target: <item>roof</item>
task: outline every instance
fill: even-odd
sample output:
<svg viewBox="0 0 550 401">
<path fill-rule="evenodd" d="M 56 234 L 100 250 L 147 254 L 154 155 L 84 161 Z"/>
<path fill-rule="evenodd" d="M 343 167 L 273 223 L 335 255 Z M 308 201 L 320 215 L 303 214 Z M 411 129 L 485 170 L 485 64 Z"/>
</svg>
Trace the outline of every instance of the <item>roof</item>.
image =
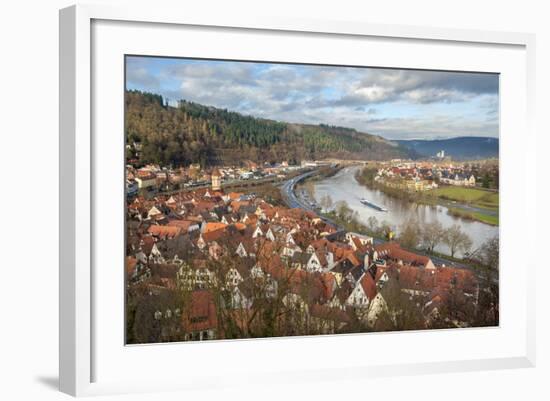
<svg viewBox="0 0 550 401">
<path fill-rule="evenodd" d="M 194 221 L 188 220 L 170 220 L 167 224 L 167 226 L 171 226 L 178 227 L 182 229 L 182 231 L 187 232 L 192 225 L 198 224 Z"/>
<path fill-rule="evenodd" d="M 250 205 L 250 203 L 249 201 L 245 201 L 233 200 L 230 204 L 231 208 L 236 212 L 240 212 L 239 211 L 241 207 Z"/>
<path fill-rule="evenodd" d="M 244 195 L 243 193 L 231 192 L 228 195 L 229 199 L 233 200 L 237 200 L 241 198 L 240 197 Z"/>
<path fill-rule="evenodd" d="M 378 253 L 380 257 L 388 256 L 389 258 L 402 261 L 409 264 L 425 266 L 430 262 L 430 258 L 426 256 L 413 253 L 414 252 L 407 251 L 401 248 L 398 243 L 394 242 L 390 242 L 375 246 L 375 249 Z"/>
<path fill-rule="evenodd" d="M 317 318 L 325 320 L 331 320 L 336 322 L 345 323 L 349 323 L 350 319 L 349 315 L 339 308 L 330 307 L 326 305 L 312 304 L 309 310 L 310 315 Z"/>
<path fill-rule="evenodd" d="M 201 234 L 202 237 L 204 241 L 209 242 L 218 240 L 224 236 L 225 232 L 225 228 L 224 228 L 222 229 L 221 229 L 205 232 Z"/>
<path fill-rule="evenodd" d="M 147 230 L 151 235 L 156 236 L 162 238 L 173 238 L 180 235 L 182 231 L 181 227 L 172 226 L 156 225 L 151 225 Z"/>
<path fill-rule="evenodd" d="M 327 258 L 326 260 L 326 255 L 325 253 L 320 251 L 316 251 L 315 254 L 321 265 L 321 266 L 326 267 L 328 263 Z"/>
<path fill-rule="evenodd" d="M 238 230 L 241 231 L 245 230 L 247 226 L 244 224 L 240 222 L 237 222 L 232 225 Z"/>
<path fill-rule="evenodd" d="M 207 233 L 212 231 L 221 230 L 225 229 L 227 226 L 227 224 L 219 222 L 209 222 L 205 225 L 203 233 Z"/>
<path fill-rule="evenodd" d="M 152 276 L 156 278 L 167 279 L 175 279 L 176 275 L 179 270 L 179 266 L 174 264 L 151 264 L 150 267 Z"/>
<path fill-rule="evenodd" d="M 198 202 L 195 205 L 194 209 L 199 213 L 203 211 L 209 211 L 213 210 L 216 206 L 216 203 L 211 201 L 208 201 L 202 200 Z"/>
<path fill-rule="evenodd" d="M 361 285 L 365 293 L 369 299 L 370 300 L 374 299 L 377 293 L 376 285 L 371 275 L 367 273 L 365 273 L 362 277 L 360 281 L 360 285 Z"/>
<path fill-rule="evenodd" d="M 198 290 L 191 293 L 189 311 L 182 314 L 182 325 L 184 329 L 189 332 L 193 332 L 210 329 L 216 329 L 218 324 L 217 319 L 216 308 L 212 294 L 206 290 Z"/>
</svg>

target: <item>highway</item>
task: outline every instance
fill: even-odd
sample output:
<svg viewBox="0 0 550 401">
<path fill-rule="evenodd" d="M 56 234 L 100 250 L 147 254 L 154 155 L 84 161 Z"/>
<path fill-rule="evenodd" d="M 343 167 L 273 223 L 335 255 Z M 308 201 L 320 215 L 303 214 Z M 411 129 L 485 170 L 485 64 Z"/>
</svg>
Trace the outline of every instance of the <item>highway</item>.
<svg viewBox="0 0 550 401">
<path fill-rule="evenodd" d="M 312 207 L 308 203 L 296 196 L 295 192 L 295 188 L 296 184 L 308 177 L 313 175 L 319 171 L 317 170 L 313 170 L 295 177 L 287 181 L 285 181 L 281 187 L 281 192 L 284 199 L 288 207 L 293 208 L 300 208 L 306 210 L 312 211 L 317 214 L 319 214 L 317 210 Z M 333 226 L 339 230 L 334 235 L 345 231 L 343 227 L 338 224 L 330 219 L 323 216 L 319 216 L 324 222 Z"/>
<path fill-rule="evenodd" d="M 312 210 L 312 208 L 296 196 L 294 191 L 296 184 L 306 178 L 315 174 L 318 170 L 313 170 L 295 177 L 291 179 L 284 182 L 281 188 L 281 190 L 283 197 L 290 208 L 300 208 L 308 210 Z"/>
</svg>

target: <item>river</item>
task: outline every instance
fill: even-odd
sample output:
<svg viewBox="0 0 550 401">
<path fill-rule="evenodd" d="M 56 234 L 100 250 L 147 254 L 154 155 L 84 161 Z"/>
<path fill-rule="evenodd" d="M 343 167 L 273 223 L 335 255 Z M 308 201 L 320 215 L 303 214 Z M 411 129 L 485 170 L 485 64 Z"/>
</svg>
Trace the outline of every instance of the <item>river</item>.
<svg viewBox="0 0 550 401">
<path fill-rule="evenodd" d="M 366 224 L 369 217 L 375 216 L 379 223 L 387 221 L 399 235 L 399 227 L 411 218 L 415 218 L 419 223 L 439 221 L 445 229 L 457 223 L 473 242 L 472 250 L 476 249 L 489 239 L 499 235 L 499 227 L 493 226 L 475 221 L 454 217 L 448 214 L 446 206 L 436 205 L 438 206 L 421 205 L 404 200 L 391 197 L 378 190 L 373 190 L 359 184 L 355 178 L 355 173 L 362 167 L 357 166 L 344 168 L 334 176 L 315 182 L 315 197 L 318 204 L 324 195 L 330 195 L 334 203 L 345 200 L 351 209 L 358 212 L 361 222 Z M 387 208 L 387 212 L 379 211 L 360 203 L 360 198 L 365 198 L 378 205 Z M 448 247 L 442 243 L 435 248 L 438 252 L 450 254 Z"/>
</svg>

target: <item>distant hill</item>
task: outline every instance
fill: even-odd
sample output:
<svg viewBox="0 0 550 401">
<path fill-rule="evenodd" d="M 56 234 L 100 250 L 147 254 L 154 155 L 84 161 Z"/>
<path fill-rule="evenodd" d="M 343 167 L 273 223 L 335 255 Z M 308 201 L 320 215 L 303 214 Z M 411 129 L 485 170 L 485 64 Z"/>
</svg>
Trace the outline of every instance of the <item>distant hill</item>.
<svg viewBox="0 0 550 401">
<path fill-rule="evenodd" d="M 168 106 L 162 96 L 138 91 L 127 91 L 125 98 L 125 127 L 128 159 L 136 159 L 143 163 L 159 163 L 165 165 L 171 164 L 175 166 L 199 162 L 203 165 L 236 165 L 248 160 L 259 162 L 274 162 L 286 160 L 290 162 L 298 163 L 303 160 L 327 158 L 374 160 L 401 157 L 409 157 L 413 154 L 406 148 L 396 143 L 375 135 L 359 132 L 354 129 L 324 125 L 297 124 L 258 118 L 187 101 L 180 101 L 177 107 Z"/>
<path fill-rule="evenodd" d="M 458 137 L 457 138 L 430 140 L 399 140 L 393 141 L 399 144 L 418 154 L 421 157 L 427 157 L 434 156 L 439 152 L 444 150 L 446 155 L 458 160 L 469 160 L 481 158 L 489 158 L 498 157 L 499 151 L 499 138 L 475 137 Z"/>
</svg>

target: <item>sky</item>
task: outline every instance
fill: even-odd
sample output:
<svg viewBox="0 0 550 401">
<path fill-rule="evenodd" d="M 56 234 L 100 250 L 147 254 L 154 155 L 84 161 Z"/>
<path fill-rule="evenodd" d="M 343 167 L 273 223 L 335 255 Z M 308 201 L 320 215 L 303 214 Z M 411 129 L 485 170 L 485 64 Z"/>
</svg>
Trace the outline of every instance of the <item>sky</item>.
<svg viewBox="0 0 550 401">
<path fill-rule="evenodd" d="M 372 68 L 248 62 L 129 56 L 126 60 L 126 88 L 157 93 L 173 102 L 182 99 L 258 117 L 296 123 L 326 124 L 354 128 L 360 131 L 382 136 L 388 139 L 435 139 L 465 136 L 498 137 L 499 130 L 498 115 L 499 77 L 494 74 Z"/>
</svg>

